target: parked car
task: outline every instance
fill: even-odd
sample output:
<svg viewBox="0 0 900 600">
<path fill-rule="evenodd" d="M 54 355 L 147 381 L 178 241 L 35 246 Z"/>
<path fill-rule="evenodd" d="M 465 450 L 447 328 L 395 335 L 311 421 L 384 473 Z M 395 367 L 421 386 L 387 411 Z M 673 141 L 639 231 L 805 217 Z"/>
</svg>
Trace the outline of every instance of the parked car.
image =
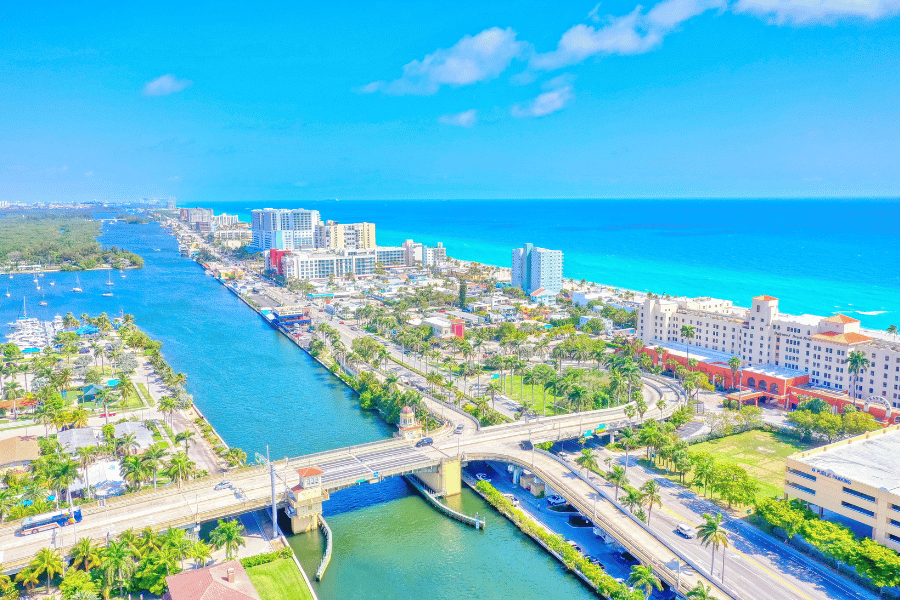
<svg viewBox="0 0 900 600">
<path fill-rule="evenodd" d="M 552 495 L 546 498 L 548 505 L 553 506 L 557 506 L 561 505 L 566 504 L 566 500 L 562 497 L 558 495 Z"/>
<path fill-rule="evenodd" d="M 214 491 L 219 491 L 232 488 L 232 482 L 228 481 L 223 481 L 219 483 L 214 487 Z"/>
<path fill-rule="evenodd" d="M 419 448 L 429 446 L 433 444 L 433 439 L 429 437 L 426 437 L 416 442 L 415 447 Z"/>
<path fill-rule="evenodd" d="M 490 483 L 491 481 L 490 477 L 486 476 L 488 475 L 484 473 L 477 473 L 476 475 L 476 479 Z"/>
<path fill-rule="evenodd" d="M 695 537 L 695 532 L 694 528 L 686 524 L 681 524 L 677 525 L 675 532 L 687 539 L 691 539 Z"/>
<path fill-rule="evenodd" d="M 520 506 L 520 502 L 518 498 L 514 495 L 509 493 L 505 493 L 502 495 L 512 503 L 513 507 L 518 507 Z"/>
<path fill-rule="evenodd" d="M 589 556 L 584 557 L 592 564 L 597 567 L 605 570 L 604 566 L 600 561 L 598 558 L 589 555 Z"/>
<path fill-rule="evenodd" d="M 455 429 L 454 432 L 456 434 L 462 434 L 464 430 L 464 425 L 462 424 L 458 424 Z"/>
<path fill-rule="evenodd" d="M 570 545 L 573 549 L 582 554 L 582 550 L 578 544 L 572 540 L 567 540 L 566 543 Z"/>
</svg>

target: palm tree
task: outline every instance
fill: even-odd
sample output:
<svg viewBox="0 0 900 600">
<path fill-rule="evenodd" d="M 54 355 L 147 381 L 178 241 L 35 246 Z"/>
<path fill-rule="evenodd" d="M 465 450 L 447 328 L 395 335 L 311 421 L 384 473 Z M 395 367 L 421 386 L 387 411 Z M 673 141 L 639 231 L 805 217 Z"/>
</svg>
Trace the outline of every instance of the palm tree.
<svg viewBox="0 0 900 600">
<path fill-rule="evenodd" d="M 201 541 L 196 541 L 191 546 L 189 553 L 190 558 L 195 561 L 195 568 L 202 568 L 211 557 L 211 549 L 207 544 Z"/>
<path fill-rule="evenodd" d="M 76 568 L 81 566 L 86 572 L 101 564 L 101 547 L 89 538 L 85 537 L 80 540 L 72 547 L 71 552 L 72 562 L 71 567 Z"/>
<path fill-rule="evenodd" d="M 84 476 L 85 490 L 90 490 L 91 485 L 90 482 L 88 469 L 95 462 L 99 449 L 95 446 L 89 446 L 85 447 L 80 447 L 76 449 L 75 455 L 81 467 Z"/>
<path fill-rule="evenodd" d="M 130 488 L 136 490 L 140 488 L 141 483 L 148 478 L 150 470 L 145 462 L 142 461 L 140 457 L 130 455 L 122 459 L 120 465 L 120 469 L 123 478 L 128 484 Z"/>
<path fill-rule="evenodd" d="M 858 385 L 860 378 L 860 373 L 862 373 L 869 367 L 870 362 L 866 357 L 865 353 L 861 351 L 854 351 L 849 354 L 847 361 L 847 369 L 849 372 L 854 374 L 854 399 L 858 399 Z"/>
<path fill-rule="evenodd" d="M 230 467 L 235 467 L 242 466 L 246 463 L 247 455 L 242 449 L 234 447 L 228 450 L 225 456 L 227 462 Z"/>
<path fill-rule="evenodd" d="M 103 576 L 103 582 L 104 596 L 108 598 L 109 589 L 118 584 L 120 591 L 120 597 L 124 597 L 124 586 L 126 579 L 130 578 L 136 566 L 127 542 L 111 540 L 103 551 L 100 566 Z"/>
<path fill-rule="evenodd" d="M 65 459 L 58 462 L 54 465 L 51 471 L 51 481 L 54 488 L 57 492 L 56 499 L 57 509 L 59 505 L 59 492 L 65 489 L 69 499 L 71 495 L 68 491 L 69 486 L 78 478 L 78 463 L 70 459 Z"/>
<path fill-rule="evenodd" d="M 627 581 L 630 586 L 637 589 L 643 588 L 645 599 L 648 599 L 654 588 L 658 590 L 662 590 L 662 585 L 660 581 L 653 572 L 651 567 L 643 565 L 636 565 L 631 568 L 631 573 Z"/>
<path fill-rule="evenodd" d="M 47 592 L 49 594 L 50 585 L 52 577 L 62 573 L 64 569 L 63 561 L 58 549 L 42 548 L 35 556 L 29 566 L 32 572 L 38 577 L 42 574 L 46 574 Z"/>
<path fill-rule="evenodd" d="M 493 379 L 488 385 L 487 390 L 490 394 L 491 398 L 491 403 L 493 409 L 495 405 L 495 395 L 501 391 L 501 386 Z"/>
<path fill-rule="evenodd" d="M 740 387 L 737 383 L 737 375 L 740 370 L 742 366 L 742 362 L 740 358 L 735 355 L 728 360 L 728 364 L 730 368 L 732 375 L 732 386 L 738 388 L 740 393 Z"/>
<path fill-rule="evenodd" d="M 898 335 L 898 329 L 897 325 L 892 324 L 891 323 L 886 330 L 886 332 L 890 334 L 895 336 Z"/>
<path fill-rule="evenodd" d="M 619 434 L 619 438 L 618 442 L 625 450 L 625 471 L 627 471 L 629 460 L 629 455 L 630 449 L 633 449 L 637 444 L 637 435 L 633 429 L 626 427 L 618 432 Z"/>
<path fill-rule="evenodd" d="M 157 477 L 160 465 L 162 460 L 168 453 L 167 449 L 159 445 L 154 445 L 145 450 L 140 459 L 145 463 L 148 470 L 152 472 L 153 478 L 154 488 L 157 488 Z"/>
<path fill-rule="evenodd" d="M 133 450 L 137 449 L 139 445 L 136 439 L 136 434 L 132 432 L 124 434 L 116 440 L 117 449 L 121 451 L 124 455 L 131 455 Z"/>
<path fill-rule="evenodd" d="M 182 482 L 191 479 L 197 472 L 197 468 L 195 463 L 189 459 L 186 453 L 179 451 L 169 459 L 167 468 L 165 472 L 168 477 L 176 482 L 179 489 L 181 488 Z"/>
<path fill-rule="evenodd" d="M 172 424 L 171 422 L 172 416 L 177 409 L 177 402 L 175 398 L 168 396 L 160 398 L 157 406 L 159 411 L 163 414 L 167 421 L 169 421 L 170 428 Z"/>
<path fill-rule="evenodd" d="M 33 587 L 37 585 L 40 581 L 40 574 L 35 572 L 31 567 L 24 569 L 15 576 L 15 582 L 20 583 L 24 586 L 28 593 L 30 593 Z"/>
<path fill-rule="evenodd" d="M 639 490 L 632 488 L 628 488 L 626 491 L 626 495 L 623 497 L 622 504 L 628 508 L 633 514 L 638 509 L 642 508 L 645 500 L 643 493 Z"/>
<path fill-rule="evenodd" d="M 706 522 L 698 527 L 697 533 L 702 545 L 707 546 L 711 546 L 711 562 L 710 577 L 713 577 L 714 560 L 716 551 L 720 546 L 723 548 L 722 567 L 722 579 L 724 582 L 724 572 L 725 550 L 728 546 L 728 539 L 727 534 L 722 524 L 722 513 L 716 513 L 714 517 L 706 513 L 702 515 Z"/>
<path fill-rule="evenodd" d="M 696 587 L 687 592 L 686 597 L 690 600 L 716 600 L 711 594 L 712 586 L 705 586 L 701 581 Z"/>
<path fill-rule="evenodd" d="M 598 464 L 592 448 L 583 448 L 581 456 L 576 459 L 576 463 L 585 469 L 585 475 L 590 471 L 598 470 Z"/>
<path fill-rule="evenodd" d="M 612 468 L 612 470 L 606 479 L 615 486 L 615 499 L 618 500 L 618 493 L 620 488 L 628 485 L 627 475 L 624 469 L 620 466 L 617 465 Z"/>
<path fill-rule="evenodd" d="M 210 534 L 210 542 L 216 549 L 220 549 L 224 548 L 226 552 L 226 559 L 230 560 L 240 546 L 245 546 L 245 541 L 242 535 L 244 528 L 242 524 L 239 520 L 229 520 L 227 521 L 219 520 L 217 526 Z"/>
<path fill-rule="evenodd" d="M 184 442 L 185 452 L 187 452 L 189 448 L 189 444 L 194 436 L 194 432 L 187 430 L 176 434 L 175 439 L 176 444 L 180 442 Z"/>
<path fill-rule="evenodd" d="M 654 505 L 661 507 L 661 502 L 660 487 L 656 480 L 653 479 L 649 479 L 642 485 L 640 489 L 644 496 L 645 501 L 648 507 L 648 526 L 652 513 L 652 509 Z"/>
<path fill-rule="evenodd" d="M 686 356 L 686 362 L 689 362 L 690 358 L 689 356 L 690 340 L 695 339 L 695 331 L 693 326 L 683 325 L 680 332 L 682 337 L 687 340 L 688 340 Z"/>
</svg>

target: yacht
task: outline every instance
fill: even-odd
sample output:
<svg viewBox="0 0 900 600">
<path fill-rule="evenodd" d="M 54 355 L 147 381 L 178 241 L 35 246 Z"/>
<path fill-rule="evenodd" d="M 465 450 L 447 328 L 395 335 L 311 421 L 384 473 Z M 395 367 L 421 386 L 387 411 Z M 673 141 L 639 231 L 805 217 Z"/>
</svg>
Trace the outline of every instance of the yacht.
<svg viewBox="0 0 900 600">
<path fill-rule="evenodd" d="M 83 292 L 83 290 L 80 286 L 80 279 L 78 275 L 76 273 L 76 283 L 75 287 L 72 288 L 72 292 L 79 293 Z"/>
<path fill-rule="evenodd" d="M 107 297 L 112 297 L 113 295 L 113 293 L 111 292 L 106 292 L 102 294 L 102 296 Z"/>
<path fill-rule="evenodd" d="M 113 284 L 113 282 L 111 280 L 111 271 L 108 271 L 108 280 L 105 285 L 110 286 L 114 285 Z"/>
<path fill-rule="evenodd" d="M 51 286 L 55 286 L 55 281 L 51 281 L 50 284 Z"/>
<path fill-rule="evenodd" d="M 47 304 L 48 304 L 46 300 L 41 300 L 39 303 L 39 305 L 43 306 L 47 306 Z"/>
</svg>

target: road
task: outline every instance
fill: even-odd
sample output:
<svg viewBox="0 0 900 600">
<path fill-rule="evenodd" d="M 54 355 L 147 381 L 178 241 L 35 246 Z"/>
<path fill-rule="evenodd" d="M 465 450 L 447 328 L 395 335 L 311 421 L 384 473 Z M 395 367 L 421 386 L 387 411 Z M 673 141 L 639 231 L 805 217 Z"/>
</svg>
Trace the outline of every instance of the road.
<svg viewBox="0 0 900 600">
<path fill-rule="evenodd" d="M 874 599 L 875 595 L 833 573 L 745 522 L 724 514 L 730 542 L 725 559 L 725 582 L 746 599 L 770 598 L 775 599 L 818 600 L 824 598 L 865 600 Z M 709 574 L 711 552 L 696 539 L 687 540 L 675 532 L 677 525 L 683 523 L 694 527 L 703 521 L 702 514 L 722 512 L 716 505 L 686 489 L 656 475 L 637 463 L 637 457 L 630 455 L 627 474 L 630 485 L 638 488 L 648 479 L 655 479 L 661 488 L 662 508 L 653 508 L 650 525 L 653 530 Z M 615 488 L 599 476 L 591 474 L 589 480 L 611 497 Z M 624 466 L 624 455 L 613 454 L 600 450 L 597 462 L 603 464 L 604 457 L 611 456 L 614 462 Z M 717 554 L 713 572 L 716 579 L 722 580 L 722 555 L 720 550 Z M 567 461 L 574 470 L 580 468 L 570 459 L 575 457 L 570 454 Z"/>
</svg>

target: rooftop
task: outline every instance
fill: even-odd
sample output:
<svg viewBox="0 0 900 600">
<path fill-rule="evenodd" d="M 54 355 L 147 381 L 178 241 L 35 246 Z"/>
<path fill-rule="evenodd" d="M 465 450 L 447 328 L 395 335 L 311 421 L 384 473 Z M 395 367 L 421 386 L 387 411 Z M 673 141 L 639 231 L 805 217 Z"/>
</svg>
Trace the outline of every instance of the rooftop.
<svg viewBox="0 0 900 600">
<path fill-rule="evenodd" d="M 234 560 L 221 563 L 207 568 L 186 571 L 166 578 L 169 590 L 165 597 L 172 600 L 260 600 L 260 596 L 254 587 L 240 561 Z M 229 581 L 229 572 L 233 569 L 233 581 Z"/>
<path fill-rule="evenodd" d="M 890 428 L 883 431 L 856 437 L 831 447 L 827 446 L 822 450 L 803 453 L 792 457 L 796 460 L 821 470 L 876 488 L 886 490 L 892 493 L 900 493 L 900 462 L 896 458 L 900 452 L 900 429 Z"/>
<path fill-rule="evenodd" d="M 0 467 L 16 463 L 29 462 L 38 458 L 40 454 L 39 444 L 36 436 L 17 436 L 0 441 Z"/>
<path fill-rule="evenodd" d="M 305 477 L 309 477 L 317 475 L 323 474 L 322 470 L 316 467 L 306 467 L 297 470 L 298 475 L 302 478 Z"/>
<path fill-rule="evenodd" d="M 845 344 L 848 345 L 868 342 L 873 339 L 869 337 L 856 332 L 842 333 L 844 334 L 833 332 L 825 332 L 812 335 L 811 338 L 833 343 Z"/>
<path fill-rule="evenodd" d="M 828 322 L 844 324 L 853 323 L 857 323 L 860 321 L 858 320 L 842 314 L 839 314 L 823 319 L 823 321 Z"/>
<path fill-rule="evenodd" d="M 89 427 L 72 429 L 61 431 L 57 434 L 57 439 L 65 452 L 69 454 L 74 454 L 77 449 L 81 447 L 88 447 L 96 445 L 98 441 L 93 429 Z"/>
<path fill-rule="evenodd" d="M 776 301 L 779 299 L 778 298 L 768 295 L 761 295 L 752 298 L 753 300 L 762 301 Z"/>
</svg>

